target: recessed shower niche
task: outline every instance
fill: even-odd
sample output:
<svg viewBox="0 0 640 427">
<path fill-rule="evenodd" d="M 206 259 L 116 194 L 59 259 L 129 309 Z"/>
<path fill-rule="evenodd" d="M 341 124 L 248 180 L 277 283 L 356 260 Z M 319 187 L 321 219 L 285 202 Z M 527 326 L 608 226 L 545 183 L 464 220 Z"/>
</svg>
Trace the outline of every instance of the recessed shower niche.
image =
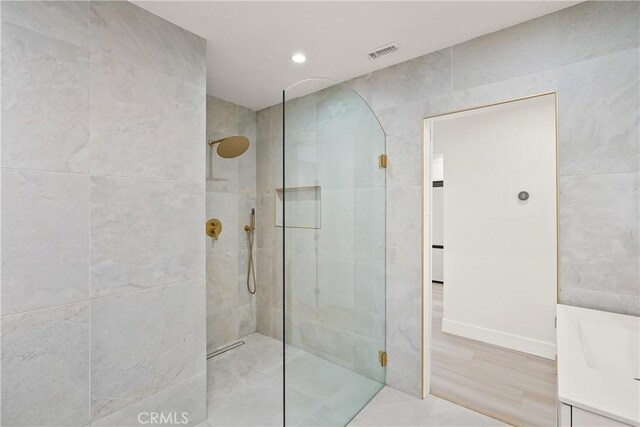
<svg viewBox="0 0 640 427">
<path fill-rule="evenodd" d="M 280 188 L 275 190 L 275 226 L 282 227 L 284 223 L 283 211 L 286 211 L 286 215 L 287 227 L 296 228 L 321 229 L 321 186 L 309 186 L 307 187 L 293 187 L 284 189 Z"/>
</svg>

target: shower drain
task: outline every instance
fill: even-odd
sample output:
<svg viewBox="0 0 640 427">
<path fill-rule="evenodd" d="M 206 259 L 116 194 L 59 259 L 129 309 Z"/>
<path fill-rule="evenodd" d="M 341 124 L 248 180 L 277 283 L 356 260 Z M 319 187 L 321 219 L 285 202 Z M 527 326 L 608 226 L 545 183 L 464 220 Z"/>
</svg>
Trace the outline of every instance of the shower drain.
<svg viewBox="0 0 640 427">
<path fill-rule="evenodd" d="M 243 341 L 239 341 L 234 343 L 220 349 L 219 349 L 207 354 L 207 360 L 220 355 L 228 351 L 232 350 L 241 346 L 245 344 L 245 342 Z"/>
</svg>

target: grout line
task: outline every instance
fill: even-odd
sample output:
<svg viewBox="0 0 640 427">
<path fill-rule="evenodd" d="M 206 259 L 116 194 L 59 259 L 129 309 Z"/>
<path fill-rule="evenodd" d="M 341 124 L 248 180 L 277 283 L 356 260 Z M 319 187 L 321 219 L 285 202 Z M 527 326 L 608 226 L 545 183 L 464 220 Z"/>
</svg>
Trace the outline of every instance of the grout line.
<svg viewBox="0 0 640 427">
<path fill-rule="evenodd" d="M 565 174 L 567 175 L 559 174 L 557 178 L 574 177 L 592 176 L 611 175 L 636 175 L 640 174 L 640 171 L 634 171 L 630 172 L 609 172 L 591 173 Z"/>
<path fill-rule="evenodd" d="M 3 18 L 2 21 L 3 24 L 8 24 L 16 26 L 23 29 L 54 40 L 74 47 L 78 49 L 82 49 L 88 53 L 92 52 L 89 48 L 89 43 L 85 46 L 80 45 L 74 42 L 69 41 L 56 36 L 51 35 L 41 31 L 24 25 L 13 21 L 12 20 Z"/>
<path fill-rule="evenodd" d="M 0 169 L 5 170 L 21 171 L 39 173 L 64 174 L 68 175 L 87 176 L 90 178 L 103 178 L 122 179 L 146 181 L 163 182 L 167 183 L 199 185 L 204 187 L 206 185 L 200 180 L 189 181 L 183 180 L 174 180 L 157 178 L 139 177 L 121 175 L 99 174 L 93 174 L 89 172 L 58 171 L 26 168 L 6 166 L 2 166 Z M 251 193 L 241 193 L 244 194 L 253 194 Z M 87 145 L 89 145 L 89 141 Z"/>
<path fill-rule="evenodd" d="M 125 295 L 136 294 L 143 292 L 179 285 L 191 282 L 196 282 L 199 280 L 204 280 L 206 283 L 206 276 L 201 276 L 183 280 L 174 282 L 164 283 L 164 284 L 147 287 L 142 288 L 129 291 L 124 291 L 105 295 L 93 296 L 89 299 L 93 300 L 97 300 L 109 298 L 113 297 L 117 297 Z"/>
<path fill-rule="evenodd" d="M 156 392 L 142 399 L 129 404 L 97 419 L 91 419 L 91 426 L 95 422 L 97 422 L 133 406 L 149 400 L 153 398 L 162 393 L 175 388 L 204 374 L 205 376 L 205 384 L 207 379 L 206 376 L 207 374 L 206 367 L 205 370 L 183 380 L 171 385 Z M 206 409 L 205 414 L 206 416 Z"/>
<path fill-rule="evenodd" d="M 206 280 L 206 276 L 203 276 L 194 278 L 176 282 L 172 282 L 140 289 L 133 290 L 98 296 L 92 296 L 79 300 L 51 306 L 43 307 L 25 311 L 23 311 L 2 316 L 1 319 L 5 319 L 10 317 L 35 313 L 43 311 L 56 309 L 89 302 L 93 300 L 106 299 L 106 298 L 115 297 L 131 294 L 136 294 L 142 292 L 153 290 L 166 287 L 173 286 L 196 281 L 202 279 Z"/>
<path fill-rule="evenodd" d="M 89 302 L 89 299 L 85 299 L 77 301 L 57 305 L 46 307 L 38 308 L 34 309 L 6 315 L 2 315 L 1 320 L 9 319 L 16 316 L 25 315 L 35 314 L 39 312 L 47 311 L 64 308 Z"/>
<path fill-rule="evenodd" d="M 41 170 L 37 169 L 23 168 L 7 166 L 2 166 L 0 169 L 10 171 L 20 171 L 40 173 L 62 174 L 67 175 L 86 176 L 90 177 L 89 172 L 81 172 L 63 171 Z"/>
<path fill-rule="evenodd" d="M 153 72 L 168 78 L 173 79 L 181 83 L 185 84 L 201 91 L 206 95 L 206 85 L 201 85 L 167 73 L 156 69 L 150 66 L 133 63 L 126 59 L 122 58 L 103 52 L 92 47 L 91 20 L 91 10 L 89 10 L 88 23 L 89 28 L 88 30 L 89 34 L 87 40 L 87 44 L 84 46 L 41 31 L 21 24 L 8 19 L 2 19 L 2 22 L 9 24 L 54 40 L 82 50 L 86 52 L 89 62 L 91 62 L 90 57 L 93 54 L 101 55 L 132 66 Z M 169 22 L 169 24 L 179 27 L 175 24 Z M 206 63 L 205 65 L 205 75 L 206 73 Z"/>
<path fill-rule="evenodd" d="M 174 180 L 158 178 L 139 177 L 135 177 L 122 175 L 98 174 L 90 174 L 91 177 L 103 178 L 120 179 L 136 180 L 149 181 L 170 183 L 179 184 L 185 184 L 198 185 L 206 188 L 206 183 L 201 180 L 188 181 L 184 180 Z"/>
<path fill-rule="evenodd" d="M 454 46 L 450 46 L 449 48 L 450 52 L 450 89 L 449 96 L 453 97 L 454 89 L 453 91 L 454 85 Z"/>
<path fill-rule="evenodd" d="M 92 246 L 93 242 L 92 229 L 92 211 L 94 191 L 92 191 L 91 178 L 91 125 L 92 121 L 91 108 L 92 68 L 91 53 L 89 53 L 88 62 L 87 115 L 88 113 L 87 136 L 87 171 L 89 175 L 89 214 L 88 230 L 89 276 L 89 296 L 91 297 L 93 286 L 93 278 L 91 273 L 93 264 L 93 256 Z M 88 380 L 89 384 L 88 401 L 88 418 L 90 425 L 93 421 L 93 393 L 94 389 L 93 384 L 93 343 L 94 335 L 92 334 L 93 326 L 93 303 L 89 297 L 89 340 L 88 346 L 89 358 L 89 376 Z M 91 15 L 91 3 L 88 4 L 89 12 L 87 18 L 87 22 L 89 34 L 89 45 L 90 43 L 92 34 Z"/>
<path fill-rule="evenodd" d="M 89 49 L 89 53 L 96 55 L 101 55 L 107 57 L 111 59 L 128 65 L 134 67 L 149 71 L 170 79 L 172 79 L 199 91 L 203 91 L 203 95 L 205 96 L 205 103 L 207 94 L 206 91 L 206 86 L 201 86 L 192 82 L 187 81 L 181 78 L 171 75 L 167 74 L 164 72 L 151 67 L 134 63 L 122 58 L 117 57 L 97 50 Z"/>
</svg>

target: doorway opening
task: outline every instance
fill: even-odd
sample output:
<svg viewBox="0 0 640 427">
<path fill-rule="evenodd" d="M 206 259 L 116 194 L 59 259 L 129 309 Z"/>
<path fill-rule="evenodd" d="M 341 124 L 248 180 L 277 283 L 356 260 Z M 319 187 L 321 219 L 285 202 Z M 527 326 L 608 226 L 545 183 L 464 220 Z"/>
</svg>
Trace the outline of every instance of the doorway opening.
<svg viewBox="0 0 640 427">
<path fill-rule="evenodd" d="M 423 389 L 425 394 L 430 393 L 513 425 L 555 425 L 556 414 L 555 317 L 558 292 L 557 135 L 556 93 L 548 93 L 449 113 L 424 119 L 424 231 L 423 246 L 424 281 L 423 290 L 424 324 Z"/>
</svg>

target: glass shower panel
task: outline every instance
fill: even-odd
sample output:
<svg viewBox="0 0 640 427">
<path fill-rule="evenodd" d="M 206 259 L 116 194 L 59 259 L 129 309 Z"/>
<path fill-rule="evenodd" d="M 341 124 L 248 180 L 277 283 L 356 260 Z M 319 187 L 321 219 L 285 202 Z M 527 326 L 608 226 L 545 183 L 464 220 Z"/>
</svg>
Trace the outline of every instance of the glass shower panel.
<svg viewBox="0 0 640 427">
<path fill-rule="evenodd" d="M 349 87 L 326 79 L 308 79 L 291 87 L 284 92 L 283 185 L 276 192 L 276 224 L 282 227 L 283 258 L 281 267 L 284 283 L 283 302 L 285 354 L 285 425 L 346 425 L 385 383 L 385 282 L 385 169 L 380 166 L 380 156 L 385 154 L 385 133 L 367 103 Z"/>
</svg>

